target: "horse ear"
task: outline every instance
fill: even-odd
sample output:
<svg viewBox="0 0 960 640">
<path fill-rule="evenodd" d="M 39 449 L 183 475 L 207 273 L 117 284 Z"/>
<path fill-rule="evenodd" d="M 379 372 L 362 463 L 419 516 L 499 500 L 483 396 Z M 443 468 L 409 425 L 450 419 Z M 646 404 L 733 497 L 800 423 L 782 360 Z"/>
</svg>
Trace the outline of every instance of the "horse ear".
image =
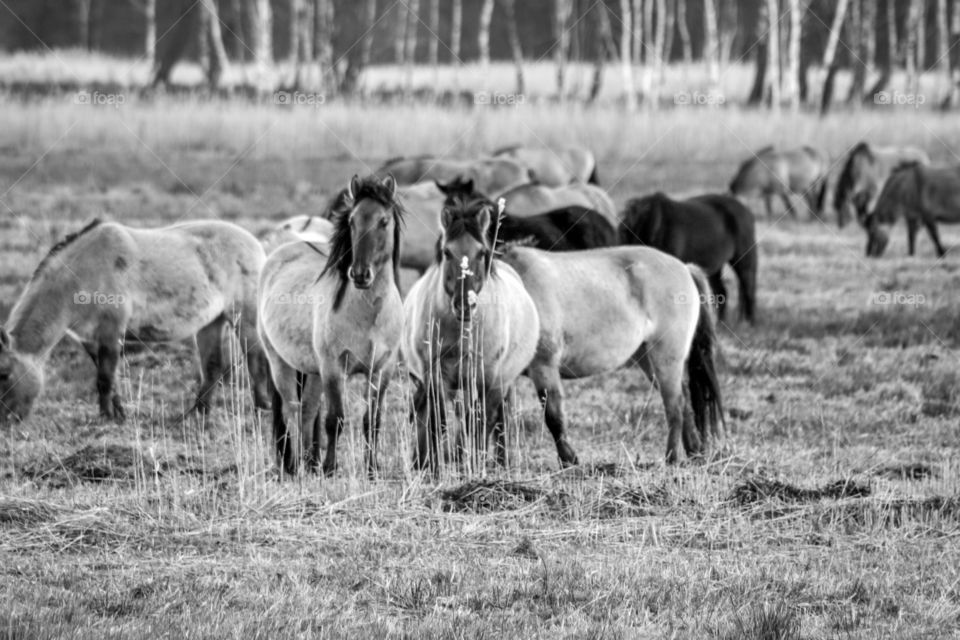
<svg viewBox="0 0 960 640">
<path fill-rule="evenodd" d="M 443 193 L 448 195 L 452 188 L 451 183 L 443 183 L 438 180 L 434 180 L 435 186 Z"/>
<path fill-rule="evenodd" d="M 347 195 L 351 200 L 355 199 L 356 194 L 359 192 L 360 186 L 360 181 L 359 176 L 355 174 L 351 179 L 347 189 Z"/>
<path fill-rule="evenodd" d="M 464 192 L 468 194 L 473 194 L 475 190 L 475 181 L 472 177 L 462 180 L 461 187 Z"/>
<path fill-rule="evenodd" d="M 480 227 L 482 236 L 486 236 L 491 222 L 491 206 L 483 206 L 478 213 L 478 223 Z"/>
<path fill-rule="evenodd" d="M 382 179 L 381 184 L 389 191 L 391 199 L 395 196 L 397 186 L 396 181 L 392 174 L 389 174 Z"/>
<path fill-rule="evenodd" d="M 453 213 L 448 207 L 444 207 L 441 211 L 441 215 L 440 220 L 442 229 L 445 231 L 449 228 L 453 218 Z"/>
<path fill-rule="evenodd" d="M 7 331 L 4 327 L 0 326 L 0 352 L 10 349 L 11 345 L 11 340 L 9 335 Z"/>
</svg>

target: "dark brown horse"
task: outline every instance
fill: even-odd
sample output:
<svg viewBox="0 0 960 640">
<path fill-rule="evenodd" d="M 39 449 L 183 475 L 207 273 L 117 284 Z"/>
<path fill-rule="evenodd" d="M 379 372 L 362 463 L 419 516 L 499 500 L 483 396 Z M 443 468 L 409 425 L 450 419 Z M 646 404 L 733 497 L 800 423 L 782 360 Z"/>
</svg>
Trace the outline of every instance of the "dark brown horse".
<svg viewBox="0 0 960 640">
<path fill-rule="evenodd" d="M 865 216 L 864 225 L 868 235 L 866 254 L 870 257 L 878 257 L 883 253 L 889 241 L 889 231 L 899 216 L 904 217 L 907 226 L 908 248 L 909 255 L 914 255 L 916 234 L 921 223 L 927 230 L 940 258 L 946 254 L 939 237 L 937 222 L 952 223 L 960 222 L 960 165 L 941 167 L 930 167 L 916 162 L 896 170 L 886 182 L 878 198 L 875 208 Z"/>
<path fill-rule="evenodd" d="M 913 163 L 929 164 L 929 157 L 923 150 L 913 146 L 899 147 L 879 147 L 861 141 L 850 152 L 838 179 L 834 195 L 834 206 L 837 211 L 838 227 L 844 227 L 849 220 L 852 211 L 861 224 L 868 211 L 876 206 L 875 201 L 891 173 L 902 166 Z"/>
<path fill-rule="evenodd" d="M 519 242 L 529 246 L 551 251 L 568 251 L 613 246 L 617 244 L 617 233 L 605 216 L 594 210 L 586 207 L 571 205 L 540 214 L 528 216 L 514 216 L 507 211 L 499 217 L 499 224 L 489 225 L 490 240 L 506 243 Z M 445 184 L 438 182 L 437 186 L 446 196 L 445 206 L 452 206 L 457 199 L 476 200 L 496 211 L 496 206 L 489 198 L 477 191 L 472 180 L 456 179 Z"/>
<path fill-rule="evenodd" d="M 751 211 L 735 198 L 717 194 L 709 194 L 681 201 L 673 200 L 661 191 L 649 196 L 630 200 L 626 205 L 619 231 L 621 244 L 640 244 L 659 249 L 684 261 L 696 264 L 706 272 L 716 298 L 719 318 L 723 317 L 727 294 L 722 278 L 722 266 L 728 263 L 738 277 L 741 316 L 753 323 L 755 316 L 757 258 L 754 217 Z"/>
</svg>

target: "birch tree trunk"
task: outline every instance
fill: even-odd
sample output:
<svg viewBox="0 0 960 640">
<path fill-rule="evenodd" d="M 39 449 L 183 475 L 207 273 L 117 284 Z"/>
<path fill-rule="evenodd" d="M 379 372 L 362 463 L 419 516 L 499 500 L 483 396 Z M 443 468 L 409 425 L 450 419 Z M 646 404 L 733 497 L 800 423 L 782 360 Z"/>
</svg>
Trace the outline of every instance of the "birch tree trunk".
<svg viewBox="0 0 960 640">
<path fill-rule="evenodd" d="M 849 0 L 838 0 L 836 8 L 831 24 L 827 42 L 824 52 L 822 65 L 826 72 L 821 97 L 821 105 L 820 110 L 823 115 L 828 112 L 832 100 L 835 77 L 837 71 L 836 58 L 837 48 L 843 27 Z"/>
<path fill-rule="evenodd" d="M 567 53 L 569 42 L 569 34 L 567 25 L 573 6 L 573 0 L 554 0 L 554 34 L 555 38 L 554 55 L 555 60 L 558 98 L 562 103 L 565 99 L 566 89 Z"/>
<path fill-rule="evenodd" d="M 376 21 L 377 13 L 377 4 L 376 0 L 366 0 L 363 22 L 364 35 L 361 44 L 361 54 L 360 59 L 362 67 L 366 68 L 370 63 L 374 38 L 374 34 L 370 31 L 373 27 Z"/>
<path fill-rule="evenodd" d="M 525 95 L 525 83 L 523 65 L 523 54 L 521 41 L 519 35 L 515 7 L 515 0 L 501 0 L 505 11 L 512 57 L 515 69 L 516 81 L 516 93 L 519 95 Z"/>
<path fill-rule="evenodd" d="M 462 0 L 453 0 L 451 12 L 451 53 L 454 64 L 459 65 L 462 63 L 461 54 L 462 18 L 463 12 Z"/>
<path fill-rule="evenodd" d="M 715 90 L 719 83 L 719 44 L 717 28 L 717 16 L 715 0 L 704 0 L 704 33 L 705 37 L 704 48 L 704 56 L 707 66 L 709 82 L 711 89 Z M 770 24 L 775 25 L 777 21 L 773 20 Z M 776 0 L 771 0 L 776 7 Z M 772 15 L 776 15 L 775 9 Z"/>
<path fill-rule="evenodd" d="M 674 0 L 665 0 L 665 34 L 661 56 L 664 62 L 665 67 L 670 64 L 670 59 L 673 48 L 675 29 L 676 31 L 676 6 Z"/>
<path fill-rule="evenodd" d="M 407 8 L 408 6 L 405 45 L 405 84 L 407 91 L 412 91 L 414 79 L 413 78 L 416 61 L 416 51 L 418 39 L 419 15 L 419 0 L 406 0 Z"/>
<path fill-rule="evenodd" d="M 779 112 L 781 99 L 780 88 L 780 36 L 778 20 L 778 0 L 766 0 L 768 23 L 766 76 L 765 81 L 765 94 L 771 109 L 775 112 Z"/>
<path fill-rule="evenodd" d="M 490 31 L 494 6 L 494 0 L 483 0 L 480 13 L 478 32 L 478 43 L 479 59 L 481 67 L 485 70 L 489 69 L 490 61 Z"/>
<path fill-rule="evenodd" d="M 631 11 L 630 0 L 619 0 L 620 16 L 621 20 L 620 45 L 620 57 L 621 73 L 624 95 L 624 103 L 627 110 L 631 111 L 636 108 L 636 97 L 633 80 L 633 70 L 631 50 L 631 42 L 633 31 L 633 17 Z"/>
<path fill-rule="evenodd" d="M 394 62 L 398 65 L 403 65 L 405 61 L 406 35 L 408 23 L 407 15 L 408 11 L 407 3 L 402 2 L 398 2 L 393 6 L 396 8 L 397 14 L 394 24 L 394 40 L 393 44 L 394 52 Z"/>
<path fill-rule="evenodd" d="M 268 72 L 272 65 L 272 14 L 269 0 L 251 0 L 249 7 L 252 22 L 251 26 L 252 44 L 256 74 L 255 84 L 260 88 L 266 87 L 268 80 Z M 216 27 L 219 32 L 219 19 L 216 19 Z M 216 0 L 211 0 L 215 4 Z"/>
<path fill-rule="evenodd" d="M 849 46 L 852 56 L 853 71 L 851 84 L 847 98 L 847 103 L 855 107 L 861 103 L 865 85 L 867 72 L 867 66 L 864 57 L 864 32 L 870 28 L 865 24 L 863 7 L 870 4 L 873 0 L 853 0 L 850 13 Z"/>
<path fill-rule="evenodd" d="M 632 0 L 632 27 L 631 31 L 632 51 L 632 59 L 635 66 L 642 64 L 643 58 L 643 29 L 644 15 L 645 9 L 643 0 Z"/>
<path fill-rule="evenodd" d="M 917 49 L 918 23 L 920 19 L 921 0 L 910 0 L 908 8 L 908 14 L 906 28 L 906 40 L 904 48 L 905 52 L 905 65 L 907 93 L 915 95 L 917 93 L 918 79 L 918 63 Z"/>
<path fill-rule="evenodd" d="M 428 64 L 433 67 L 436 74 L 439 61 L 438 57 L 439 33 L 439 0 L 428 0 L 429 4 L 428 14 L 429 28 L 430 32 L 428 38 Z"/>
<path fill-rule="evenodd" d="M 947 108 L 960 104 L 960 0 L 952 0 L 950 22 L 950 48 L 951 90 L 947 98 L 944 103 L 944 107 Z"/>
<path fill-rule="evenodd" d="M 791 109 L 795 113 L 799 111 L 800 105 L 799 77 L 800 67 L 800 50 L 802 17 L 800 0 L 789 0 L 790 25 L 787 76 L 785 84 L 785 93 Z"/>
<path fill-rule="evenodd" d="M 206 42 L 208 58 L 208 62 L 205 72 L 208 85 L 211 89 L 218 87 L 221 78 L 227 67 L 227 57 L 222 40 L 221 25 L 215 0 L 199 0 L 202 11 L 204 41 Z"/>
<path fill-rule="evenodd" d="M 157 31 L 156 24 L 156 0 L 145 0 L 144 6 L 145 20 L 145 57 L 152 68 L 156 62 Z"/>
<path fill-rule="evenodd" d="M 313 0 L 313 41 L 312 46 L 314 62 L 318 68 L 320 88 L 320 92 L 333 92 L 338 84 L 333 66 L 334 60 L 333 46 L 334 12 L 333 0 Z"/>
<path fill-rule="evenodd" d="M 666 17 L 666 0 L 657 0 L 656 5 L 656 10 L 657 14 L 654 41 L 654 56 L 653 81 L 651 101 L 655 104 L 659 104 L 660 90 L 663 81 L 665 64 L 665 40 L 667 20 Z"/>
<path fill-rule="evenodd" d="M 595 16 L 595 61 L 593 78 L 589 92 L 587 102 L 592 103 L 598 98 L 602 90 L 606 59 L 609 52 L 608 41 L 612 40 L 612 31 L 607 8 L 603 2 L 591 9 Z"/>
<path fill-rule="evenodd" d="M 926 31 L 926 4 L 925 0 L 917 0 L 919 6 L 918 11 L 917 32 L 916 36 L 917 46 L 916 54 L 918 71 L 921 75 L 924 71 L 926 66 L 926 44 L 927 40 Z"/>
<path fill-rule="evenodd" d="M 687 4 L 686 0 L 677 0 L 677 19 L 678 27 L 683 53 L 683 59 L 685 64 L 690 65 L 693 59 L 691 37 L 687 17 Z"/>
<path fill-rule="evenodd" d="M 754 36 L 758 44 L 755 48 L 755 70 L 753 84 L 748 99 L 748 105 L 758 105 L 763 103 L 765 96 L 767 80 L 767 65 L 769 53 L 769 38 L 768 27 L 770 20 L 767 2 L 764 0 L 759 6 L 754 32 Z"/>
</svg>

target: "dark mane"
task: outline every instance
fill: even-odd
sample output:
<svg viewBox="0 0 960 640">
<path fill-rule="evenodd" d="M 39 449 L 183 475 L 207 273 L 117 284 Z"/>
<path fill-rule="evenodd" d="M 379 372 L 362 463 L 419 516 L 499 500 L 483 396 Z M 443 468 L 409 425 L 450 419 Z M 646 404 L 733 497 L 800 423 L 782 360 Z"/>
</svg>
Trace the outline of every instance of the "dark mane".
<svg viewBox="0 0 960 640">
<path fill-rule="evenodd" d="M 838 206 L 845 202 L 854 184 L 854 175 L 853 175 L 855 159 L 861 154 L 865 154 L 872 159 L 872 153 L 868 144 L 864 141 L 860 141 L 848 154 L 847 159 L 841 172 L 834 193 L 834 203 Z"/>
<path fill-rule="evenodd" d="M 484 196 L 466 196 L 461 194 L 449 195 L 444 205 L 450 216 L 450 220 L 444 229 L 443 236 L 438 240 L 435 260 L 438 265 L 443 260 L 441 243 L 443 239 L 454 240 L 464 235 L 469 235 L 489 249 L 485 259 L 485 268 L 489 274 L 495 275 L 496 271 L 495 254 L 495 247 L 491 239 L 496 237 L 499 224 L 496 205 Z M 491 208 L 490 224 L 485 238 L 484 229 L 480 226 L 479 214 L 483 209 Z"/>
<path fill-rule="evenodd" d="M 356 205 L 363 200 L 370 199 L 385 207 L 389 208 L 393 216 L 394 230 L 392 260 L 395 282 L 399 283 L 400 239 L 404 212 L 399 202 L 395 200 L 390 189 L 374 176 L 369 176 L 360 181 L 354 193 L 350 207 L 333 212 L 334 231 L 330 241 L 329 256 L 326 264 L 320 275 L 321 278 L 331 272 L 336 272 L 339 279 L 333 306 L 334 311 L 339 309 L 349 281 L 348 272 L 353 260 L 351 231 L 349 217 Z M 349 195 L 344 197 L 344 202 L 350 201 Z"/>
<path fill-rule="evenodd" d="M 50 259 L 58 254 L 78 238 L 100 225 L 102 221 L 99 219 L 95 219 L 76 232 L 69 234 L 62 240 L 55 244 L 41 261 L 38 265 L 31 277 L 31 281 L 37 278 L 42 272 L 48 263 Z"/>
<path fill-rule="evenodd" d="M 916 169 L 922 164 L 914 161 L 905 163 L 897 167 L 893 170 L 882 188 L 872 215 L 880 222 L 893 222 L 897 212 L 896 208 L 887 205 L 891 202 L 904 203 L 904 197 L 918 197 Z M 907 190 L 912 188 L 914 193 L 907 194 Z M 906 184 L 907 179 L 911 181 L 910 185 Z"/>
</svg>

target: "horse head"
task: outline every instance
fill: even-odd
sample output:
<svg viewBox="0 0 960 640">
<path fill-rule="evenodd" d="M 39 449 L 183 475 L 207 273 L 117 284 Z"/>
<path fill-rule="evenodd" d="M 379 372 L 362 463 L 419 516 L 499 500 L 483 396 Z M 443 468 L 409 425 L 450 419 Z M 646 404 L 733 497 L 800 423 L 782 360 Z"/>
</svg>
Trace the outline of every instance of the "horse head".
<svg viewBox="0 0 960 640">
<path fill-rule="evenodd" d="M 630 200 L 627 204 L 620 230 L 620 244 L 640 244 L 658 248 L 663 242 L 663 207 L 669 199 L 663 192 L 657 192 L 651 195 Z"/>
<path fill-rule="evenodd" d="M 444 291 L 450 301 L 452 313 L 462 321 L 468 322 L 477 308 L 478 298 L 487 280 L 494 271 L 494 246 L 490 240 L 489 231 L 496 214 L 492 204 L 488 200 L 457 197 L 445 206 L 441 213 L 441 223 L 442 233 L 439 245 L 439 255 Z"/>
<path fill-rule="evenodd" d="M 354 176 L 349 184 L 344 200 L 351 205 L 339 213 L 335 220 L 328 261 L 321 276 L 335 270 L 341 278 L 341 285 L 337 292 L 334 308 L 338 307 L 347 283 L 351 282 L 357 289 L 366 289 L 371 286 L 379 273 L 392 261 L 394 278 L 399 267 L 400 231 L 402 220 L 402 209 L 396 197 L 396 181 L 389 175 L 383 178 L 369 177 L 364 179 Z"/>
<path fill-rule="evenodd" d="M 43 385 L 42 370 L 32 357 L 17 352 L 13 344 L 13 340 L 5 328 L 0 327 L 0 424 L 9 418 L 20 420 L 28 416 L 35 400 L 41 393 Z"/>
</svg>

